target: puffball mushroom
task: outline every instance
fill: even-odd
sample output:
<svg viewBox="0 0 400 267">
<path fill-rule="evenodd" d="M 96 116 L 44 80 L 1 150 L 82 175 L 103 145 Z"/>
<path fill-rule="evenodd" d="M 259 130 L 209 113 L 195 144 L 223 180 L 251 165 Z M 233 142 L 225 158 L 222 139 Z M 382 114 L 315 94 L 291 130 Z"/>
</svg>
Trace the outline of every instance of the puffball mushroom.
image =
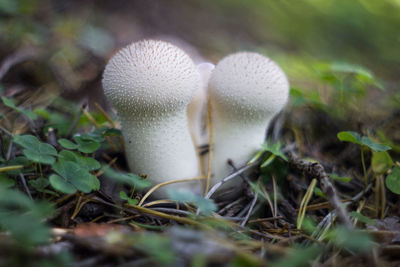
<svg viewBox="0 0 400 267">
<path fill-rule="evenodd" d="M 184 179 L 198 176 L 200 172 L 195 148 L 189 132 L 186 110 L 189 103 L 195 92 L 200 86 L 200 76 L 193 62 L 187 54 L 175 46 L 166 42 L 151 40 L 145 40 L 128 45 L 111 58 L 105 69 L 102 80 L 105 95 L 113 107 L 117 110 L 121 123 L 127 161 L 132 172 L 139 174 L 146 174 L 153 185 L 175 179 Z M 165 186 L 153 193 L 157 198 L 166 197 L 166 188 L 180 189 L 185 188 L 199 194 L 201 189 L 200 182 L 194 181 Z"/>
<path fill-rule="evenodd" d="M 200 75 L 201 79 L 201 88 L 195 92 L 195 94 L 190 103 L 187 110 L 189 122 L 189 127 L 191 131 L 193 137 L 198 146 L 206 145 L 208 141 L 208 136 L 206 117 L 207 104 L 208 86 L 209 79 L 212 71 L 215 67 L 215 65 L 208 62 L 204 62 L 197 65 L 197 69 Z"/>
<path fill-rule="evenodd" d="M 231 159 L 237 168 L 243 167 L 260 148 L 266 137 L 266 129 L 271 119 L 283 108 L 287 101 L 289 90 L 289 83 L 287 77 L 277 64 L 268 58 L 257 53 L 241 52 L 224 57 L 217 65 L 213 71 L 210 79 L 209 90 L 211 103 L 214 143 L 212 166 L 212 184 L 218 182 L 233 172 L 232 167 L 228 165 L 227 160 Z M 235 179 L 227 184 L 223 187 L 238 187 L 242 179 Z"/>
</svg>

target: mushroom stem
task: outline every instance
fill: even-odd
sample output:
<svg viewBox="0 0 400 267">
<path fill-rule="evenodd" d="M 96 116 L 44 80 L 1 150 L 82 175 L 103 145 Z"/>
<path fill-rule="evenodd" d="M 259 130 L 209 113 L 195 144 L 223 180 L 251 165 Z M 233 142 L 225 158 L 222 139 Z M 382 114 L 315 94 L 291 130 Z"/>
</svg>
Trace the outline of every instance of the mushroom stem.
<svg viewBox="0 0 400 267">
<path fill-rule="evenodd" d="M 153 185 L 164 182 L 168 180 L 188 178 L 194 177 L 199 175 L 199 168 L 197 162 L 196 152 L 189 133 L 187 120 L 185 110 L 181 110 L 167 116 L 162 117 L 149 114 L 140 114 L 120 115 L 123 136 L 125 141 L 125 150 L 129 166 L 132 172 L 139 174 L 147 174 L 153 183 Z M 180 189 L 184 188 L 199 193 L 198 185 L 199 181 L 195 181 L 174 185 Z M 165 197 L 161 188 L 157 193 L 158 197 Z M 157 153 L 149 153 L 149 151 L 154 151 Z"/>
<path fill-rule="evenodd" d="M 215 134 L 214 139 L 214 157 L 212 166 L 213 180 L 215 181 L 219 181 L 235 171 L 232 168 L 228 163 L 228 159 L 232 160 L 239 168 L 244 167 L 247 163 L 260 149 L 265 140 L 266 134 L 266 129 L 269 123 L 269 120 L 261 120 L 257 122 L 251 121 L 253 123 L 243 122 L 241 128 L 233 127 L 236 125 L 229 122 L 231 121 L 221 111 L 218 116 L 213 117 L 213 122 Z M 234 187 L 241 184 L 241 179 L 235 179 L 228 185 Z M 223 131 L 223 135 L 217 133 L 221 133 Z"/>
</svg>

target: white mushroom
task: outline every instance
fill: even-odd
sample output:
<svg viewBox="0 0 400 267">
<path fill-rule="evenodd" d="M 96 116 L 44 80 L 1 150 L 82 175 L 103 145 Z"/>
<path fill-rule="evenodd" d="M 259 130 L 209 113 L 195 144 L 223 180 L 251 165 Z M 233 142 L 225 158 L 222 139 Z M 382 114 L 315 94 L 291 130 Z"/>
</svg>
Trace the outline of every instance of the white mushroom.
<svg viewBox="0 0 400 267">
<path fill-rule="evenodd" d="M 194 177 L 199 175 L 199 168 L 195 148 L 191 138 L 188 126 L 186 111 L 188 105 L 195 92 L 200 86 L 200 76 L 192 60 L 180 49 L 166 42 L 149 40 L 134 43 L 123 49 L 113 56 L 107 65 L 103 75 L 103 86 L 105 94 L 109 101 L 118 112 L 122 127 L 122 131 L 125 143 L 125 150 L 129 166 L 132 172 L 139 174 L 146 174 L 153 183 L 153 185 L 173 179 L 181 179 Z M 169 185 L 165 188 L 189 189 L 197 193 L 200 191 L 200 182 L 194 182 Z M 155 192 L 158 198 L 166 196 L 164 187 Z"/>
<path fill-rule="evenodd" d="M 212 71 L 215 67 L 215 65 L 208 62 L 204 62 L 197 65 L 197 69 L 200 74 L 201 78 L 201 88 L 195 92 L 195 94 L 188 107 L 187 114 L 188 112 L 189 127 L 191 131 L 193 137 L 198 146 L 207 144 L 208 140 L 208 135 L 206 117 L 205 119 L 207 106 L 208 84 L 209 80 Z"/>
<path fill-rule="evenodd" d="M 227 56 L 218 63 L 211 76 L 209 87 L 212 112 L 214 144 L 212 167 L 213 178 L 212 183 L 216 183 L 233 172 L 232 167 L 228 165 L 227 160 L 231 158 L 237 168 L 244 166 L 261 147 L 265 140 L 267 127 L 270 121 L 284 106 L 288 98 L 289 84 L 286 76 L 276 63 L 264 56 L 256 53 L 244 52 Z M 236 187 L 242 179 L 235 179 L 233 183 L 227 183 L 224 187 Z"/>
</svg>

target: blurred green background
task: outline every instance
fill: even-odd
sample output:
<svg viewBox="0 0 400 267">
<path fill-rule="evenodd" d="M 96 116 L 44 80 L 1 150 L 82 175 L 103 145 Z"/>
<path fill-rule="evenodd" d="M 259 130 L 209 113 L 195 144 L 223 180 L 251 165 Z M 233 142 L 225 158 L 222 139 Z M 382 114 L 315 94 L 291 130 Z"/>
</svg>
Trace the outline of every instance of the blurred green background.
<svg viewBox="0 0 400 267">
<path fill-rule="evenodd" d="M 0 60 L 20 51 L 33 50 L 37 57 L 35 62 L 30 62 L 3 77 L 0 86 L 4 89 L 9 84 L 22 83 L 32 90 L 41 89 L 59 93 L 75 101 L 89 95 L 89 101 L 104 102 L 101 95 L 101 74 L 108 59 L 118 49 L 132 42 L 145 38 L 166 39 L 181 46 L 192 55 L 197 62 L 205 60 L 215 63 L 227 54 L 241 50 L 257 51 L 267 55 L 278 62 L 289 76 L 292 88 L 292 107 L 310 105 L 339 118 L 350 116 L 362 121 L 374 121 L 399 109 L 400 95 L 398 90 L 400 54 L 400 0 L 323 0 L 284 1 L 256 0 L 249 1 L 235 0 L 176 0 L 166 1 L 146 0 L 124 1 L 120 0 L 106 1 L 85 0 L 81 1 L 29 0 L 0 0 Z"/>
</svg>

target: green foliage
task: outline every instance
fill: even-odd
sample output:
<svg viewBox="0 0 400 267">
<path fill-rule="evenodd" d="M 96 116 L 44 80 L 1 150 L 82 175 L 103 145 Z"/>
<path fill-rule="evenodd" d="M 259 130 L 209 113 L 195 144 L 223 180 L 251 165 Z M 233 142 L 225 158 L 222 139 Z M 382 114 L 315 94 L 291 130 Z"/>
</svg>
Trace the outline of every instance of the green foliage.
<svg viewBox="0 0 400 267">
<path fill-rule="evenodd" d="M 184 203 L 190 203 L 196 206 L 199 210 L 199 212 L 205 215 L 209 215 L 217 209 L 217 208 L 213 201 L 209 199 L 206 199 L 200 196 L 193 193 L 194 192 L 183 190 L 172 190 L 170 189 L 167 191 L 168 195 L 169 199 L 170 199 L 177 202 Z"/>
<path fill-rule="evenodd" d="M 299 248 L 295 249 L 285 258 L 273 263 L 271 266 L 276 267 L 295 267 L 308 266 L 312 260 L 316 258 L 317 255 L 321 252 L 321 248 L 317 247 L 319 246 L 314 245 L 307 248 Z"/>
<path fill-rule="evenodd" d="M 1 187 L 4 188 L 9 188 L 14 186 L 15 185 L 15 181 L 14 180 L 9 178 L 6 174 L 2 173 L 0 173 L 0 189 Z"/>
<path fill-rule="evenodd" d="M 24 148 L 23 151 L 24 154 L 28 159 L 38 163 L 49 164 L 54 164 L 55 160 L 54 156 L 57 156 L 57 152 L 55 148 L 51 145 L 47 143 L 43 143 L 38 140 L 35 136 L 29 135 L 14 135 L 13 139 L 14 143 L 15 143 Z"/>
<path fill-rule="evenodd" d="M 93 171 L 101 168 L 101 164 L 95 159 L 91 157 L 82 156 L 82 155 L 76 152 L 69 151 L 65 150 L 61 150 L 59 154 L 59 158 L 76 163 L 77 164 L 82 168 L 87 170 L 88 171 Z"/>
<path fill-rule="evenodd" d="M 358 253 L 364 253 L 372 250 L 373 242 L 368 234 L 355 230 L 351 230 L 341 226 L 336 227 L 336 228 L 329 232 L 328 237 L 333 242 L 338 246 L 342 248 L 345 248 Z"/>
<path fill-rule="evenodd" d="M 92 153 L 96 151 L 96 150 L 100 148 L 100 142 L 92 139 L 89 135 L 84 134 L 82 135 L 77 135 L 72 138 L 77 142 L 77 147 L 80 152 L 87 153 Z"/>
<path fill-rule="evenodd" d="M 78 147 L 78 145 L 74 143 L 67 139 L 59 139 L 58 142 L 60 145 L 67 149 L 77 149 Z"/>
<path fill-rule="evenodd" d="M 106 133 L 107 134 L 115 134 L 115 131 L 112 131 L 110 128 L 104 127 L 96 130 L 90 133 L 80 134 L 75 135 L 73 138 L 76 143 L 73 143 L 72 141 L 63 138 L 58 140 L 58 141 L 64 148 L 73 150 L 76 149 L 83 153 L 92 153 L 99 149 L 101 145 L 101 143 L 105 141 L 104 137 Z"/>
<path fill-rule="evenodd" d="M 352 178 L 350 177 L 343 177 L 338 175 L 334 173 L 330 173 L 332 174 L 328 174 L 330 175 L 328 176 L 334 180 L 342 182 L 348 183 L 350 182 Z"/>
<path fill-rule="evenodd" d="M 64 193 L 70 194 L 74 193 L 78 190 L 87 193 L 91 192 L 93 190 L 98 190 L 100 187 L 100 183 L 98 179 L 94 175 L 90 174 L 86 168 L 83 168 L 78 164 L 72 161 L 66 160 L 60 157 L 57 162 L 52 165 L 53 169 L 58 175 L 54 174 L 49 177 L 50 183 L 55 189 Z"/>
<path fill-rule="evenodd" d="M 162 236 L 151 233 L 147 233 L 142 235 L 137 238 L 134 244 L 135 248 L 148 255 L 153 259 L 160 264 L 164 265 L 170 265 L 175 261 L 176 257 L 175 253 L 172 249 L 171 242 L 167 237 Z"/>
<path fill-rule="evenodd" d="M 21 245 L 28 246 L 42 244 L 49 241 L 50 235 L 50 229 L 43 223 L 43 219 L 51 215 L 53 211 L 51 205 L 45 202 L 34 202 L 28 198 L 28 197 L 16 190 L 7 189 L 0 186 L 0 230 L 9 231 L 14 239 L 18 241 Z"/>
<path fill-rule="evenodd" d="M 388 152 L 384 151 L 380 152 L 373 152 L 372 157 L 371 166 L 373 171 L 377 174 L 382 174 L 386 173 L 389 169 L 391 169 L 394 164 L 393 161 Z"/>
<path fill-rule="evenodd" d="M 365 216 L 358 212 L 352 211 L 350 215 L 355 218 L 359 220 L 359 221 L 368 225 L 374 225 L 377 223 L 374 220 L 369 218 L 370 217 Z"/>
<path fill-rule="evenodd" d="M 392 173 L 386 177 L 386 178 L 385 182 L 388 189 L 394 193 L 399 194 L 400 194 L 400 167 L 398 166 L 397 166 L 392 169 Z"/>
<path fill-rule="evenodd" d="M 150 181 L 139 176 L 131 173 L 126 173 L 118 172 L 111 168 L 107 166 L 103 166 L 104 175 L 107 177 L 117 182 L 122 184 L 126 184 L 134 187 L 138 189 L 143 189 L 148 187 L 152 185 Z"/>
<path fill-rule="evenodd" d="M 392 148 L 386 145 L 377 143 L 372 140 L 368 137 L 367 136 L 363 136 L 361 137 L 357 132 L 347 131 L 342 131 L 337 134 L 337 137 L 342 141 L 349 142 L 363 146 L 365 146 L 376 152 L 380 152 L 388 150 Z"/>
<path fill-rule="evenodd" d="M 267 166 L 271 164 L 276 157 L 279 157 L 284 160 L 287 161 L 287 157 L 281 152 L 281 146 L 280 142 L 278 142 L 274 144 L 270 144 L 267 142 L 263 144 L 261 150 L 247 163 L 250 164 L 254 162 L 260 158 L 265 152 L 269 152 L 266 156 L 260 167 L 262 168 Z"/>
<path fill-rule="evenodd" d="M 137 199 L 133 199 L 128 196 L 125 191 L 120 191 L 120 197 L 123 201 L 124 200 L 128 202 L 128 204 L 132 205 L 136 205 L 138 204 L 138 200 Z"/>
<path fill-rule="evenodd" d="M 40 192 L 42 192 L 45 190 L 42 190 L 50 185 L 49 180 L 41 177 L 40 178 L 34 179 L 29 180 L 29 185 L 33 187 L 36 190 Z"/>
<path fill-rule="evenodd" d="M 370 85 L 374 86 L 382 90 L 384 90 L 383 86 L 377 79 L 371 71 L 364 67 L 358 65 L 352 64 L 345 62 L 332 62 L 328 63 L 319 63 L 313 66 L 319 74 L 322 79 L 326 80 L 330 80 L 331 84 L 337 84 L 336 88 L 341 89 L 353 91 L 365 91 L 365 86 Z M 343 80 L 347 78 L 352 78 L 347 86 L 343 86 Z M 335 83 L 331 82 L 335 80 Z"/>
<path fill-rule="evenodd" d="M 37 119 L 37 115 L 34 112 L 27 110 L 21 108 L 16 106 L 13 100 L 5 97 L 1 97 L 2 101 L 3 101 L 4 105 L 20 113 L 21 113 L 27 117 L 31 120 L 35 120 Z"/>
</svg>

